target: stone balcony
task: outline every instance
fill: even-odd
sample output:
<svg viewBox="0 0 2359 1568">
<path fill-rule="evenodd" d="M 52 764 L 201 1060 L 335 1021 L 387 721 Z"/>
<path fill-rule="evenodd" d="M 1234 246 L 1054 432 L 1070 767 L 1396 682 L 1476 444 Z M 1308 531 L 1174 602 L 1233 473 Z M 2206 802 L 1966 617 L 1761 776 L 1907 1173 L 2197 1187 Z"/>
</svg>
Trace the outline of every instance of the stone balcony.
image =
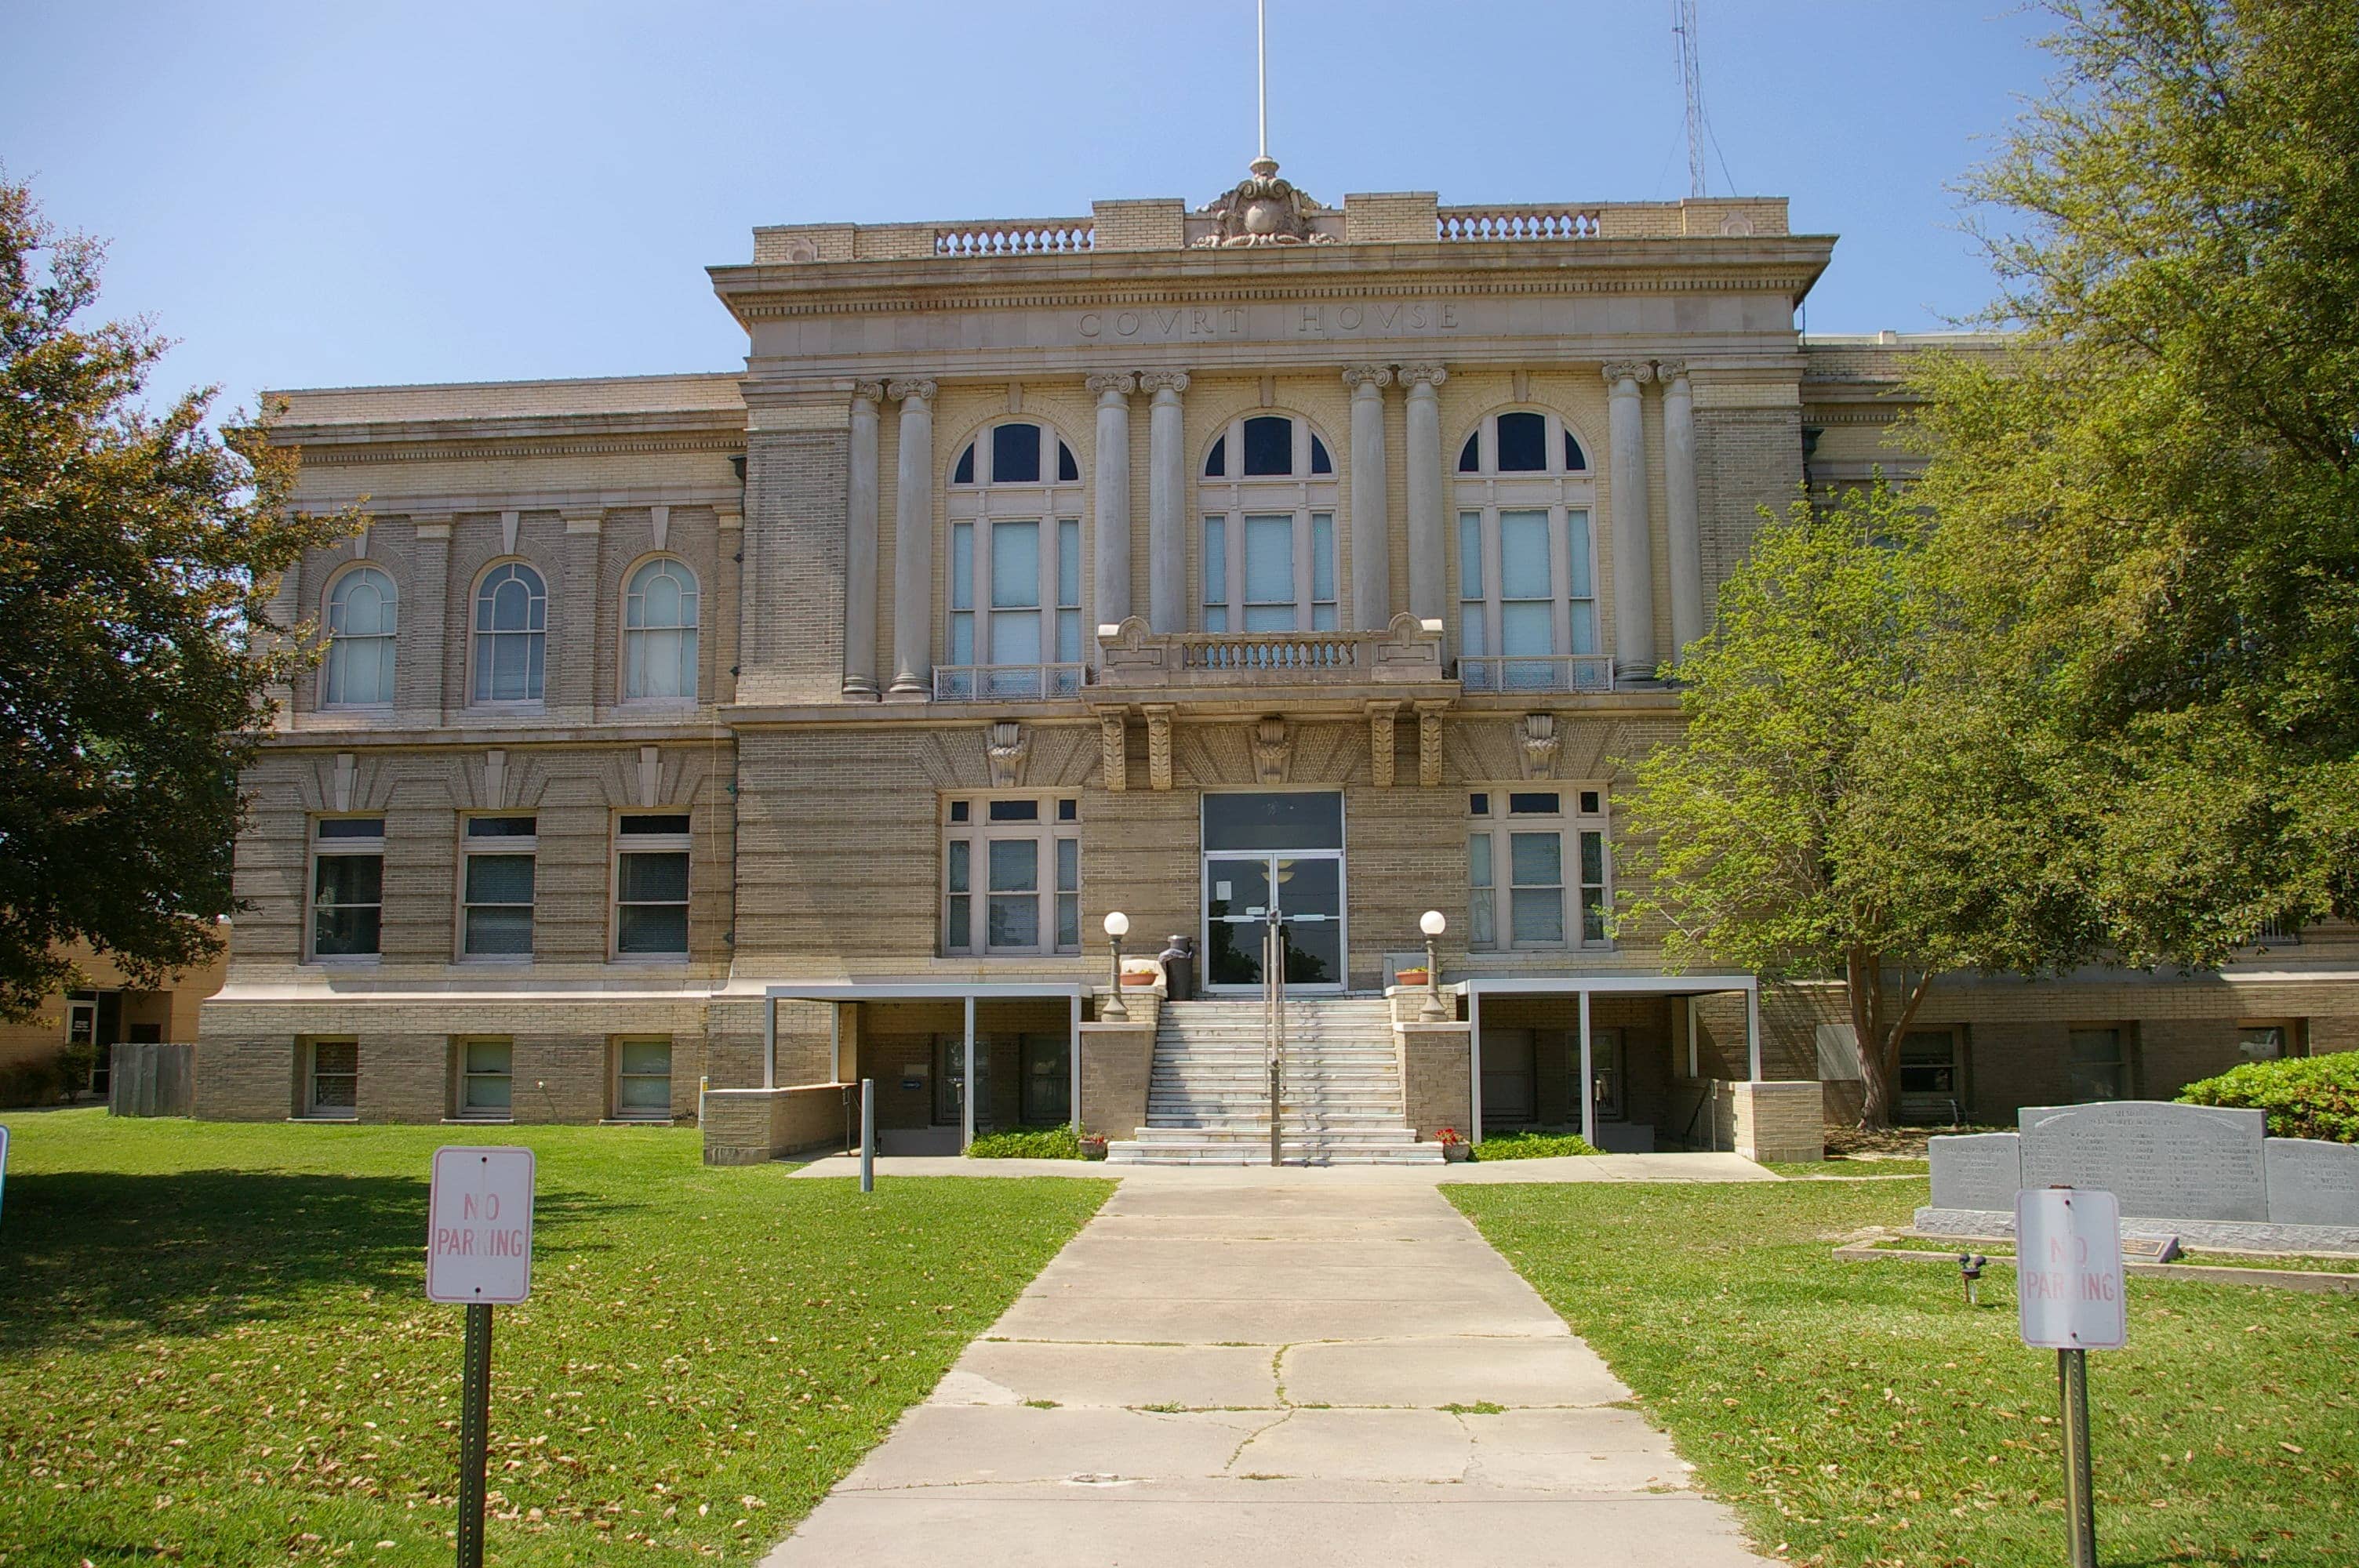
<svg viewBox="0 0 2359 1568">
<path fill-rule="evenodd" d="M 1099 628 L 1098 688 L 1106 694 L 1152 697 L 1161 694 L 1223 695 L 1270 688 L 1394 687 L 1451 687 L 1442 654 L 1442 622 L 1402 614 L 1382 631 L 1157 633 L 1137 618 Z"/>
</svg>

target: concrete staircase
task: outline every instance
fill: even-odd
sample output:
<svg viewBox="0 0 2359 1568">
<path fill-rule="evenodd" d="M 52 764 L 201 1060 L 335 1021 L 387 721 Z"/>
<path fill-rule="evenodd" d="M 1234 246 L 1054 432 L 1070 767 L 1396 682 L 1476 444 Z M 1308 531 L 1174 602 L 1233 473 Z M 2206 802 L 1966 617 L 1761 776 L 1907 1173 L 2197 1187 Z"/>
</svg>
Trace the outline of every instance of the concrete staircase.
<svg viewBox="0 0 2359 1568">
<path fill-rule="evenodd" d="M 1281 1158 L 1284 1162 L 1323 1165 L 1440 1163 L 1440 1145 L 1420 1142 L 1408 1123 L 1388 1004 L 1384 998 L 1323 997 L 1287 1000 L 1280 1108 Z M 1150 1076 L 1147 1122 L 1133 1140 L 1110 1143 L 1108 1163 L 1241 1165 L 1267 1163 L 1269 1138 L 1265 1004 L 1255 1000 L 1168 1002 L 1161 1010 Z"/>
</svg>

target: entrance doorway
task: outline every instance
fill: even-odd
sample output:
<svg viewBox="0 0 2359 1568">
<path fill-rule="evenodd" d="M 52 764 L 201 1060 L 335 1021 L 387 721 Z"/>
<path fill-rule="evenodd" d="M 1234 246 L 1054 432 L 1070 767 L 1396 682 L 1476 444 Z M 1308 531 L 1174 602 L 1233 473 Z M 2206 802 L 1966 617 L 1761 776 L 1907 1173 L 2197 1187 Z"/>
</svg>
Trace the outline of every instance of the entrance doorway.
<svg viewBox="0 0 2359 1568">
<path fill-rule="evenodd" d="M 1343 796 L 1332 791 L 1272 791 L 1208 794 L 1202 797 L 1204 979 L 1208 991 L 1226 995 L 1257 990 L 1264 985 L 1264 935 L 1273 911 L 1280 922 L 1284 939 L 1284 977 L 1288 989 L 1341 992 L 1346 981 Z"/>
</svg>

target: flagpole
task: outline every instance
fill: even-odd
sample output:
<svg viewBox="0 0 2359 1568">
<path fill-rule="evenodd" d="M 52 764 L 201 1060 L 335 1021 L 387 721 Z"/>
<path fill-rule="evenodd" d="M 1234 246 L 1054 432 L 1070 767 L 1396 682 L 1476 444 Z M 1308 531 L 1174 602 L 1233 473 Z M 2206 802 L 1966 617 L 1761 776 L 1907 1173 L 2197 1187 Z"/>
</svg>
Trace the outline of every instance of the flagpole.
<svg viewBox="0 0 2359 1568">
<path fill-rule="evenodd" d="M 1257 18 L 1258 108 L 1258 129 L 1259 157 L 1266 160 L 1267 157 L 1266 77 L 1266 0 L 1256 0 Z"/>
</svg>

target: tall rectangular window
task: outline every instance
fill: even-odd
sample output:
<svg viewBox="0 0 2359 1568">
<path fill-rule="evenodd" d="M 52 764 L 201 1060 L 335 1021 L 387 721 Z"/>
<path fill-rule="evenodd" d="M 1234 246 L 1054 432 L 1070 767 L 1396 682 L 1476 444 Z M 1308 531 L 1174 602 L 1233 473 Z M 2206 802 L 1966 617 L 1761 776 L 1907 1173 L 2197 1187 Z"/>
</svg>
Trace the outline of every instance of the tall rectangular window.
<svg viewBox="0 0 2359 1568">
<path fill-rule="evenodd" d="M 991 524 L 991 662 L 996 664 L 1037 664 L 1041 662 L 1041 574 L 1039 524 L 1037 521 L 1002 521 Z"/>
<path fill-rule="evenodd" d="M 350 1119 L 357 1115 L 357 1041 L 348 1039 L 339 1040 L 311 1040 L 303 1046 L 304 1064 L 303 1114 L 307 1117 Z"/>
<path fill-rule="evenodd" d="M 947 955 L 972 955 L 1079 952 L 1081 945 L 1079 804 L 1077 797 L 959 797 L 943 803 L 942 947 Z"/>
<path fill-rule="evenodd" d="M 2131 1081 L 2125 1028 L 2118 1026 L 2093 1026 L 2068 1029 L 2068 1086 L 2071 1103 L 2129 1098 Z"/>
<path fill-rule="evenodd" d="M 1477 950 L 1610 946 L 1611 903 L 1610 853 L 1603 790 L 1488 789 L 1469 794 L 1469 946 Z"/>
<path fill-rule="evenodd" d="M 1590 513 L 1585 506 L 1492 506 L 1460 511 L 1458 530 L 1459 638 L 1462 676 L 1471 690 L 1577 690 L 1601 686 L 1609 678 L 1599 654 Z"/>
<path fill-rule="evenodd" d="M 1082 660 L 1081 606 L 1082 572 L 1080 524 L 1078 519 L 1060 519 L 1057 525 L 1056 661 L 1075 664 Z"/>
<path fill-rule="evenodd" d="M 1204 580 L 1202 619 L 1203 631 L 1212 634 L 1228 633 L 1227 533 L 1225 518 L 1209 515 L 1204 521 L 1204 541 L 1203 560 Z"/>
<path fill-rule="evenodd" d="M 690 819 L 687 813 L 625 814 L 617 821 L 614 876 L 614 955 L 619 957 L 685 957 L 689 952 L 689 917 Z"/>
<path fill-rule="evenodd" d="M 531 957 L 533 946 L 538 819 L 531 816 L 472 816 L 464 820 L 462 838 L 461 954 L 466 957 Z"/>
<path fill-rule="evenodd" d="M 459 1041 L 456 1053 L 460 1070 L 456 1112 L 462 1119 L 506 1120 L 511 1116 L 513 1093 L 513 1043 L 505 1038 L 471 1038 Z"/>
<path fill-rule="evenodd" d="M 614 1119 L 620 1120 L 669 1121 L 671 1115 L 671 1067 L 672 1042 L 669 1036 L 619 1038 L 614 1044 L 614 1074 L 612 1100 Z"/>
<path fill-rule="evenodd" d="M 1470 944 L 1476 947 L 1488 947 L 1496 942 L 1495 870 L 1493 857 L 1493 835 L 1486 830 L 1471 835 L 1469 844 L 1470 879 Z"/>
<path fill-rule="evenodd" d="M 373 817 L 323 817 L 315 819 L 312 833 L 310 957 L 322 959 L 375 957 L 380 953 L 382 925 L 382 891 L 385 845 L 384 818 Z"/>
</svg>

